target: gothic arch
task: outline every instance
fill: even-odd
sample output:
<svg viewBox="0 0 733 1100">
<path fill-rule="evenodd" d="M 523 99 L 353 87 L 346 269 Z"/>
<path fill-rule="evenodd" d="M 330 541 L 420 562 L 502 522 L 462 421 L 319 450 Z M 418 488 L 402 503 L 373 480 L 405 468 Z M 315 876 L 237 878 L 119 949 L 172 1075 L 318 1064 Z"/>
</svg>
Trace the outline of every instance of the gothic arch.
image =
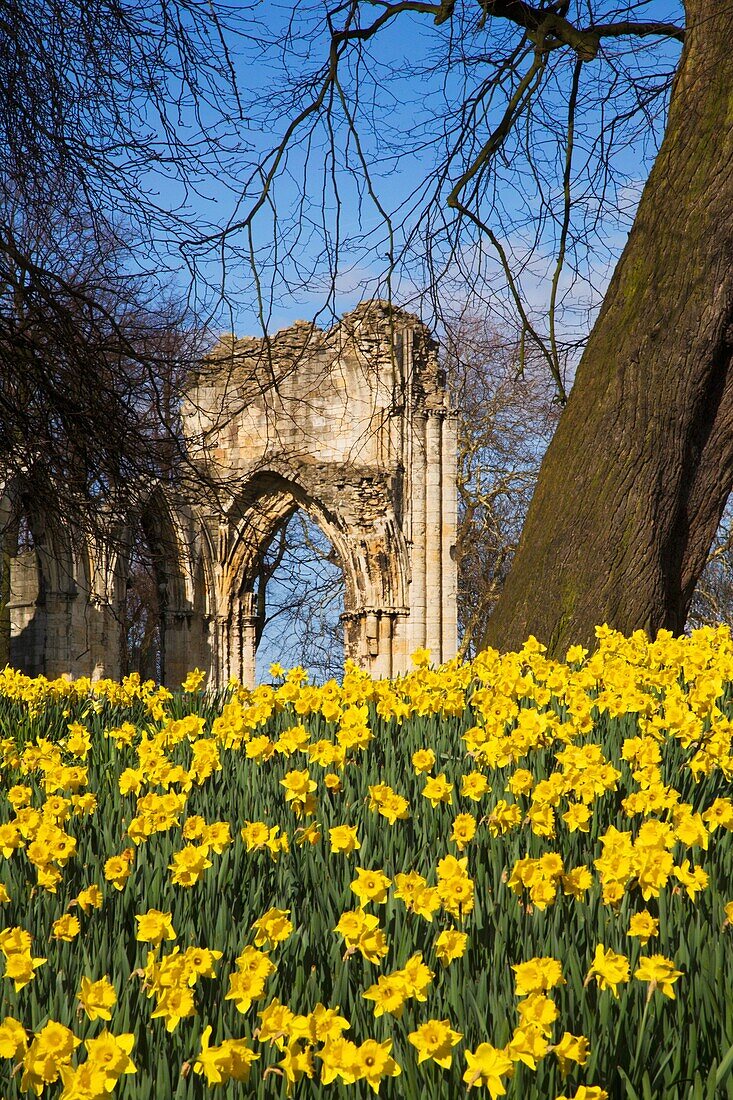
<svg viewBox="0 0 733 1100">
<path fill-rule="evenodd" d="M 157 594 L 161 649 L 161 679 L 167 686 L 178 687 L 188 671 L 196 665 L 208 672 L 212 666 L 213 572 L 209 542 L 198 515 L 167 483 L 157 482 L 139 493 L 138 505 L 132 514 L 114 524 L 106 544 L 90 546 L 91 572 L 89 617 L 92 622 L 89 662 L 93 676 L 119 677 L 127 671 L 123 664 L 123 609 L 133 546 L 140 530 L 143 534 L 152 554 Z"/>
<path fill-rule="evenodd" d="M 224 565 L 223 580 L 226 590 L 230 590 L 238 577 L 246 588 L 250 584 L 259 561 L 278 529 L 300 508 L 312 517 L 331 542 L 339 555 L 344 571 L 348 598 L 355 599 L 360 587 L 359 566 L 351 550 L 347 526 L 340 517 L 329 510 L 298 481 L 297 475 L 290 471 L 285 475 L 272 469 L 255 472 L 226 511 L 226 523 L 233 533 Z"/>
<path fill-rule="evenodd" d="M 307 472 L 287 469 L 283 472 L 268 468 L 256 471 L 228 504 L 222 529 L 219 650 L 221 655 L 221 684 L 232 678 L 249 682 L 253 681 L 258 630 L 258 610 L 255 603 L 255 586 L 258 569 L 271 540 L 297 509 L 301 509 L 313 519 L 332 544 L 339 558 L 345 581 L 344 614 L 347 654 L 364 662 L 370 657 L 366 633 L 363 644 L 360 636 L 379 614 L 395 616 L 405 606 L 407 549 L 395 522 L 385 523 L 383 531 L 354 529 L 336 508 L 319 498 L 317 486 L 308 487 Z"/>
<path fill-rule="evenodd" d="M 5 660 L 31 675 L 43 673 L 50 676 L 71 672 L 74 663 L 71 624 L 72 608 L 78 594 L 79 546 L 72 540 L 72 532 L 51 525 L 37 508 L 27 488 L 19 479 L 6 486 L 0 506 L 0 540 L 2 544 L 2 594 L 0 598 L 2 624 L 0 628 Z M 25 528 L 32 545 L 19 544 L 19 533 Z"/>
</svg>

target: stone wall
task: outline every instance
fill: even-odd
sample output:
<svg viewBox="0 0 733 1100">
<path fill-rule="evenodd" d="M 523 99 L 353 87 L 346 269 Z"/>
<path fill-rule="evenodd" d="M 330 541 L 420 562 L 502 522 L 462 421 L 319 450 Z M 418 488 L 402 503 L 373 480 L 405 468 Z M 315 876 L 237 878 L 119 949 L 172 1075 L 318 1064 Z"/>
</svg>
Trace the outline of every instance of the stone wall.
<svg viewBox="0 0 733 1100">
<path fill-rule="evenodd" d="M 223 687 L 231 678 L 253 683 L 258 625 L 255 603 L 256 571 L 272 538 L 298 507 L 306 510 L 331 541 L 343 566 L 345 582 L 344 621 L 346 654 L 379 677 L 404 671 L 414 648 L 428 646 L 436 663 L 454 656 L 457 646 L 455 539 L 456 531 L 456 430 L 434 341 L 418 318 L 380 302 L 367 302 L 325 332 L 302 321 L 265 339 L 224 339 L 190 385 L 182 416 L 189 453 L 202 489 L 157 485 L 141 495 L 140 513 L 126 522 L 114 516 L 113 549 L 88 545 L 67 555 L 65 580 L 54 579 L 36 552 L 33 566 L 11 553 L 10 661 L 29 670 L 119 676 L 119 606 L 126 578 L 126 548 L 140 523 L 156 556 L 163 639 L 165 681 L 174 686 L 194 664 L 209 671 L 211 683 Z M 12 516 L 12 493 L 4 508 Z M 34 602 L 32 576 L 40 588 Z"/>
</svg>

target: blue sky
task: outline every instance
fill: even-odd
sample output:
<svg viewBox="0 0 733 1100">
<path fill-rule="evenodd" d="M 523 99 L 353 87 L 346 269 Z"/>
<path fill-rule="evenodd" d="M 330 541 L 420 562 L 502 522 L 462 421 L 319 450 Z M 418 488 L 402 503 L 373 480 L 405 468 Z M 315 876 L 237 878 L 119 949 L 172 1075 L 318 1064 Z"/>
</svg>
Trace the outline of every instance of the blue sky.
<svg viewBox="0 0 733 1100">
<path fill-rule="evenodd" d="M 299 318 L 321 315 L 325 323 L 376 291 L 384 294 L 390 244 L 383 212 L 395 213 L 395 251 L 413 234 L 409 260 L 393 270 L 391 289 L 396 302 L 409 302 L 431 322 L 430 302 L 421 295 L 428 280 L 420 259 L 426 250 L 420 235 L 432 230 L 436 256 L 445 255 L 445 229 L 423 217 L 441 152 L 440 139 L 458 105 L 485 82 L 493 67 L 483 54 L 505 59 L 521 37 L 505 20 L 495 20 L 473 38 L 457 36 L 453 22 L 436 29 L 430 17 L 408 13 L 380 32 L 359 66 L 342 65 L 346 108 L 357 120 L 360 147 L 348 130 L 344 106 L 334 104 L 331 134 L 322 112 L 312 127 L 299 129 L 275 178 L 272 194 L 283 236 L 276 253 L 273 213 L 266 203 L 255 218 L 251 241 L 241 229 L 207 246 L 193 245 L 185 255 L 195 260 L 215 326 L 243 334 L 261 332 L 262 322 L 250 263 L 254 254 L 266 328 L 272 331 Z M 608 40 L 605 57 L 582 66 L 572 175 L 575 200 L 567 268 L 559 283 L 563 333 L 583 338 L 625 237 L 655 150 L 653 130 L 641 113 L 619 129 L 625 145 L 616 152 L 614 181 L 593 179 L 600 161 L 599 127 L 630 104 L 620 91 L 628 74 L 649 86 L 654 71 L 673 71 L 680 45 L 653 38 Z M 253 165 L 276 145 L 306 99 L 295 87 L 299 79 L 317 70 L 327 53 L 322 0 L 305 0 L 297 5 L 257 1 L 230 8 L 228 43 L 241 94 L 242 116 L 227 122 L 228 170 L 203 175 L 186 194 L 171 180 L 150 180 L 165 208 L 183 204 L 214 233 L 247 216 L 261 190 Z M 570 51 L 556 51 L 544 82 L 545 119 L 530 132 L 515 131 L 486 185 L 480 212 L 511 258 L 527 308 L 539 329 L 545 328 L 550 279 L 557 250 L 563 152 L 562 137 L 572 66 Z M 509 322 L 516 313 L 493 248 L 478 233 L 466 233 L 442 273 L 440 296 L 453 309 L 492 310 Z M 517 62 L 515 73 L 474 118 L 473 141 L 453 163 L 430 209 L 444 215 L 446 191 L 501 118 L 510 92 L 532 61 L 525 56 Z M 682 21 L 682 5 L 676 0 L 596 0 L 596 17 Z M 589 0 L 574 0 L 569 13 L 586 23 Z M 197 136 L 192 114 L 182 111 L 181 124 L 192 142 Z M 181 286 L 188 279 L 178 251 L 172 250 Z M 455 8 L 475 20 L 477 5 L 467 0 Z M 372 173 L 373 195 L 365 190 L 362 157 Z M 204 125 L 219 125 L 213 109 L 203 105 Z M 382 10 L 378 4 L 363 4 L 365 22 Z M 339 260 L 334 271 L 327 258 L 336 248 L 338 210 Z M 289 20 L 294 20 L 286 45 L 279 41 Z M 528 163 L 523 144 L 532 144 L 535 164 Z M 660 100 L 653 104 L 660 133 Z M 601 181 L 607 186 L 603 202 L 597 194 Z M 330 301 L 327 289 L 332 280 L 336 293 Z M 467 58 L 458 57 L 457 44 L 464 46 Z M 295 89 L 288 100 L 288 80 Z"/>
<path fill-rule="evenodd" d="M 503 21 L 495 20 L 499 34 L 478 36 L 466 64 L 456 64 L 446 73 L 450 27 L 436 29 L 429 18 L 409 14 L 380 34 L 360 72 L 344 69 L 346 106 L 358 116 L 360 151 L 346 125 L 343 108 L 334 108 L 332 136 L 322 118 L 297 134 L 310 145 L 293 143 L 272 187 L 282 233 L 279 255 L 273 253 L 275 232 L 272 211 L 265 205 L 256 218 L 251 240 L 241 231 L 229 234 L 220 255 L 208 252 L 201 267 L 213 285 L 225 271 L 223 325 L 243 334 L 262 328 L 250 266 L 250 248 L 254 248 L 266 327 L 271 331 L 325 308 L 324 322 L 378 290 L 384 294 L 389 240 L 382 211 L 400 211 L 421 188 L 427 196 L 439 148 L 431 144 L 464 93 L 474 91 L 491 68 L 474 59 L 480 48 L 506 38 L 495 50 L 503 57 L 519 38 Z M 670 74 L 679 55 L 679 44 L 623 39 L 610 43 L 607 58 L 582 67 L 572 179 L 576 200 L 572 224 L 585 229 L 568 250 L 569 265 L 560 280 L 559 299 L 564 300 L 563 331 L 582 338 L 624 241 L 655 148 L 643 115 L 627 125 L 615 163 L 615 178 L 601 203 L 592 183 L 599 162 L 598 133 L 608 111 L 629 107 L 619 92 L 626 72 L 649 84 L 649 72 L 664 68 Z M 557 216 L 563 149 L 560 139 L 572 65 L 558 52 L 545 86 L 546 120 L 533 131 L 535 165 L 528 164 L 521 148 L 526 137 L 520 131 L 506 145 L 505 158 L 488 182 L 481 211 L 512 259 L 528 310 L 542 328 L 559 234 Z M 289 5 L 255 3 L 240 9 L 236 28 L 259 38 L 234 41 L 234 51 L 247 117 L 242 136 L 251 148 L 242 154 L 240 183 L 212 180 L 197 208 L 218 228 L 244 217 L 257 198 L 258 184 L 243 185 L 250 163 L 277 142 L 305 100 L 285 104 L 277 98 L 287 72 L 295 77 L 315 68 L 325 54 L 325 38 L 309 34 L 323 7 L 318 3 L 297 5 L 298 23 L 284 52 L 274 44 L 293 10 Z M 467 278 L 481 275 L 474 305 L 510 319 L 513 309 L 493 248 L 475 234 L 468 234 L 443 273 L 442 299 L 458 309 L 471 297 Z M 405 230 L 396 229 L 394 246 L 398 251 L 407 231 L 417 234 L 409 262 L 393 272 L 392 290 L 396 301 L 412 301 L 422 313 L 427 307 L 420 297 L 425 277 L 420 265 L 420 203 L 416 201 Z M 681 4 L 657 0 L 629 5 L 633 19 L 681 19 Z M 474 149 L 484 141 L 504 111 L 507 96 L 498 92 L 474 127 Z M 340 215 L 340 257 L 335 273 L 325 259 L 335 247 L 337 207 Z M 370 167 L 377 201 L 364 190 L 361 156 Z M 601 17 L 628 7 L 608 2 L 595 5 Z M 518 63 L 515 84 L 531 61 Z M 330 279 L 336 288 L 335 300 L 327 302 Z M 539 185 L 533 171 L 542 170 L 546 178 Z M 453 181 L 461 171 L 454 165 L 448 176 Z M 436 210 L 445 198 L 445 188 L 437 196 Z M 364 5 L 370 19 L 379 8 Z M 331 135 L 337 152 L 332 159 L 329 150 Z M 356 109 L 357 87 L 363 102 Z"/>
</svg>

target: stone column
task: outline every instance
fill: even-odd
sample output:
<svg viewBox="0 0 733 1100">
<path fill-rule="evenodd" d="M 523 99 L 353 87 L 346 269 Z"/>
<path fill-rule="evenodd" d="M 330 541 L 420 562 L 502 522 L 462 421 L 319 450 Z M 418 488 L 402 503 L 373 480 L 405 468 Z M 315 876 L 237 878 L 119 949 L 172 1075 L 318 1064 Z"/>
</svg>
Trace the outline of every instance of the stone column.
<svg viewBox="0 0 733 1100">
<path fill-rule="evenodd" d="M 228 626 L 228 641 L 227 682 L 232 679 L 242 682 L 242 614 L 241 601 L 236 598 L 232 600 Z"/>
<path fill-rule="evenodd" d="M 44 656 L 40 665 L 48 678 L 55 678 L 70 673 L 72 664 L 70 648 L 71 624 L 71 611 L 74 594 L 66 592 L 53 592 L 47 594 L 45 608 L 45 623 Z"/>
<path fill-rule="evenodd" d="M 115 615 L 115 609 L 106 601 L 97 596 L 91 596 L 88 606 L 87 640 L 88 638 L 90 675 L 93 680 L 108 678 L 119 680 L 121 675 L 121 629 L 119 621 Z"/>
<path fill-rule="evenodd" d="M 227 587 L 225 563 L 227 559 L 229 540 L 229 525 L 224 522 L 218 522 L 215 517 L 209 517 L 211 544 L 215 547 L 214 568 L 215 579 L 214 583 L 215 605 L 217 611 L 215 628 L 216 640 L 213 650 L 214 654 L 214 678 L 216 687 L 220 690 L 225 689 L 231 676 L 230 667 L 230 625 L 227 607 L 229 600 Z"/>
<path fill-rule="evenodd" d="M 214 615 L 204 616 L 204 645 L 208 674 L 205 686 L 211 688 L 217 688 L 221 686 L 219 680 L 219 655 L 218 651 L 219 641 L 218 618 Z"/>
<path fill-rule="evenodd" d="M 361 636 L 361 616 L 356 612 L 349 610 L 342 613 L 340 617 L 344 632 L 344 661 L 351 660 L 365 667 L 364 655 L 362 651 Z"/>
<path fill-rule="evenodd" d="M 392 623 L 392 676 L 397 676 L 407 670 L 410 664 L 409 658 L 410 650 L 410 617 L 409 610 L 402 609 L 394 615 Z"/>
<path fill-rule="evenodd" d="M 379 620 L 379 652 L 375 667 L 375 675 L 386 678 L 391 678 L 393 674 L 393 654 L 392 650 L 393 636 L 393 616 L 390 612 L 382 611 Z"/>
<path fill-rule="evenodd" d="M 243 685 L 250 688 L 254 688 L 256 681 L 256 641 L 258 620 L 255 607 L 255 596 L 253 592 L 246 592 L 243 597 L 240 604 L 240 668 L 239 677 Z"/>
<path fill-rule="evenodd" d="M 229 664 L 229 635 L 230 631 L 228 618 L 224 615 L 218 615 L 216 622 L 217 641 L 216 648 L 216 688 L 221 689 L 226 688 L 230 677 Z"/>
<path fill-rule="evenodd" d="M 9 649 L 9 662 L 12 666 L 29 675 L 37 675 L 44 670 L 46 620 L 40 559 L 36 551 L 22 551 L 17 554 L 11 539 L 9 590 L 6 606 Z"/>
<path fill-rule="evenodd" d="M 77 597 L 83 603 L 77 614 L 80 627 L 77 651 L 77 675 L 89 675 L 93 681 L 106 678 L 120 680 L 122 672 L 122 632 L 120 615 L 123 586 L 119 558 L 111 552 L 109 547 L 92 539 L 88 547 L 88 573 Z"/>
<path fill-rule="evenodd" d="M 345 643 L 345 656 L 355 661 L 375 678 L 390 678 L 394 673 L 393 640 L 393 626 L 395 615 L 392 609 L 373 609 L 366 611 L 342 613 L 341 620 L 344 625 Z"/>
<path fill-rule="evenodd" d="M 426 643 L 426 607 L 427 603 L 426 580 L 426 548 L 425 544 L 426 528 L 426 417 L 416 414 L 411 421 L 409 432 L 411 437 L 409 479 L 410 505 L 410 528 L 409 537 L 411 565 L 409 596 L 410 616 L 408 627 L 408 657 L 415 649 L 424 647 Z"/>
<path fill-rule="evenodd" d="M 457 419 L 455 414 L 447 414 L 442 423 L 442 557 L 442 661 L 449 660 L 458 652 L 457 583 L 457 566 L 455 556 L 457 529 Z"/>
<path fill-rule="evenodd" d="M 426 621 L 425 644 L 431 651 L 432 660 L 435 664 L 442 662 L 442 607 L 443 603 L 442 580 L 442 476 L 441 449 L 441 414 L 430 413 L 426 422 L 425 520 L 425 555 Z"/>
<path fill-rule="evenodd" d="M 165 685 L 172 689 L 178 689 L 189 671 L 195 667 L 197 654 L 191 650 L 191 618 L 183 611 L 168 611 L 162 615 L 164 635 L 164 675 Z"/>
</svg>

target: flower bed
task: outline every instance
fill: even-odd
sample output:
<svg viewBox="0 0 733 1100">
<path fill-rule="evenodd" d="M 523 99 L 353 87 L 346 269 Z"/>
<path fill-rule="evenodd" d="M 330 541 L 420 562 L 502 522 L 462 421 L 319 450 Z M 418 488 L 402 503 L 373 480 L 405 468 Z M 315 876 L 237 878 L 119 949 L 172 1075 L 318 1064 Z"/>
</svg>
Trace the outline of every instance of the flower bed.
<svg viewBox="0 0 733 1100">
<path fill-rule="evenodd" d="M 563 664 L 549 660 L 533 638 L 515 654 L 483 653 L 472 662 L 430 669 L 426 652 L 416 654 L 414 671 L 399 680 L 376 682 L 349 666 L 341 683 L 312 686 L 297 668 L 252 692 L 235 687 L 221 700 L 203 693 L 196 673 L 175 696 L 151 683 L 30 680 L 10 670 L 0 673 L 0 746 L 5 794 L 0 804 L 0 949 L 4 963 L 0 1043 L 0 1096 L 96 1097 L 307 1096 L 455 1097 L 473 1088 L 495 1097 L 733 1097 L 733 902 L 732 722 L 733 642 L 724 628 L 652 641 L 600 628 L 594 655 L 574 647 Z"/>
</svg>

